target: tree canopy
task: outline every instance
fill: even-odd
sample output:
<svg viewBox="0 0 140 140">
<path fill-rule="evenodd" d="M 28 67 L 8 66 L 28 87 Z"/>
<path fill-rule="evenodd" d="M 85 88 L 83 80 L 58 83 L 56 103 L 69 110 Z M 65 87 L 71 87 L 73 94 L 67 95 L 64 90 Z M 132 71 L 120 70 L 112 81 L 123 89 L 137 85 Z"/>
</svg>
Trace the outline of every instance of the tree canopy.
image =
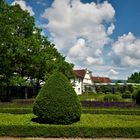
<svg viewBox="0 0 140 140">
<path fill-rule="evenodd" d="M 33 105 L 33 112 L 37 117 L 38 115 L 38 119 L 37 121 L 42 123 L 59 124 L 70 124 L 80 120 L 81 112 L 81 107 L 80 102 L 77 95 L 74 90 L 72 86 L 68 80 L 63 74 L 59 72 L 56 72 L 52 74 L 44 85 L 39 92 L 39 93 L 37 96 Z"/>
<path fill-rule="evenodd" d="M 15 84 L 19 85 L 34 84 L 38 84 L 42 81 L 44 81 L 55 71 L 59 71 L 66 75 L 69 78 L 73 77 L 72 76 L 72 72 L 73 64 L 69 64 L 69 63 L 65 61 L 65 57 L 64 57 L 59 53 L 55 47 L 55 45 L 50 42 L 46 36 L 42 36 L 41 33 L 41 29 L 40 29 L 35 26 L 35 22 L 34 17 L 30 16 L 30 14 L 26 11 L 22 10 L 19 5 L 16 5 L 12 6 L 7 4 L 3 1 L 1 1 L 0 4 L 0 84 L 9 84 L 13 85 Z"/>
<path fill-rule="evenodd" d="M 131 83 L 140 83 L 140 72 L 136 72 L 134 73 L 129 77 L 128 78 L 128 82 Z"/>
</svg>

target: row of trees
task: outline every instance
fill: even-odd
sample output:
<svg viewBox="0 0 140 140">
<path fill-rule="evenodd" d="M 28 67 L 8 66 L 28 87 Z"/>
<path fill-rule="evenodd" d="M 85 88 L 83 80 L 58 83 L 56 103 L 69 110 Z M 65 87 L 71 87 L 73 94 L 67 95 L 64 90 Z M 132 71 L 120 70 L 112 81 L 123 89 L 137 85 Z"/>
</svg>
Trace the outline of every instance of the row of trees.
<svg viewBox="0 0 140 140">
<path fill-rule="evenodd" d="M 140 83 L 140 72 L 136 72 L 134 73 L 129 77 L 128 78 L 128 82 L 131 83 Z"/>
<path fill-rule="evenodd" d="M 0 85 L 21 85 L 19 86 L 35 85 L 39 86 L 42 81 L 46 81 L 51 74 L 55 71 L 59 71 L 66 75 L 66 77 L 70 78 L 74 75 L 72 75 L 73 64 L 69 64 L 69 63 L 65 61 L 65 57 L 62 56 L 48 39 L 47 37 L 41 35 L 41 29 L 40 29 L 35 26 L 35 22 L 34 17 L 30 16 L 30 15 L 27 11 L 23 11 L 20 7 L 19 5 L 12 6 L 5 3 L 4 0 L 1 0 L 0 3 Z"/>
</svg>

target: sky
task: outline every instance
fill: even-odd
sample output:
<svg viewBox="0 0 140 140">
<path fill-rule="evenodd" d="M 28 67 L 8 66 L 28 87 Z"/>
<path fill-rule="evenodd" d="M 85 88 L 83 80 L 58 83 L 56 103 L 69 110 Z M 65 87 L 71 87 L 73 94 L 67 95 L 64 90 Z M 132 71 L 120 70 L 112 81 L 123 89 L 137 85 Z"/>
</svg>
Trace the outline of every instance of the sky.
<svg viewBox="0 0 140 140">
<path fill-rule="evenodd" d="M 86 68 L 90 70 L 94 76 L 100 76 L 109 77 L 112 79 L 117 79 L 126 80 L 132 73 L 140 71 L 140 27 L 139 29 L 140 21 L 140 0 L 6 0 L 9 4 L 13 5 L 16 3 L 20 5 L 23 10 L 26 10 L 35 18 L 36 26 L 42 28 L 42 35 L 48 36 L 49 40 L 57 46 L 55 46 L 62 55 L 65 56 L 67 61 L 74 64 L 76 69 L 81 69 Z"/>
</svg>

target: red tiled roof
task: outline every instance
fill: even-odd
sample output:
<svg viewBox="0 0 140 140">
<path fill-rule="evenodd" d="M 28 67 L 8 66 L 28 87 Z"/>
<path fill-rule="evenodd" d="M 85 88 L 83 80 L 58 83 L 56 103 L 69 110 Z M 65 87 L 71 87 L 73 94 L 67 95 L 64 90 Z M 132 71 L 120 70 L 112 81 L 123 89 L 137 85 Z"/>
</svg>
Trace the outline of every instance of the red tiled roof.
<svg viewBox="0 0 140 140">
<path fill-rule="evenodd" d="M 93 82 L 106 83 L 111 83 L 112 82 L 110 78 L 106 77 L 96 77 L 92 76 L 92 78 Z"/>
<path fill-rule="evenodd" d="M 93 76 L 91 77 L 93 81 L 93 82 L 106 83 L 111 83 L 112 82 L 110 78 L 106 77 L 97 77 Z M 86 74 L 86 70 L 84 69 L 80 69 L 82 70 L 73 70 L 74 75 L 77 77 L 84 78 L 85 74 Z"/>
<path fill-rule="evenodd" d="M 76 77 L 84 78 L 85 74 L 86 74 L 86 70 L 84 69 L 80 69 L 82 70 L 74 70 L 73 72 Z"/>
</svg>

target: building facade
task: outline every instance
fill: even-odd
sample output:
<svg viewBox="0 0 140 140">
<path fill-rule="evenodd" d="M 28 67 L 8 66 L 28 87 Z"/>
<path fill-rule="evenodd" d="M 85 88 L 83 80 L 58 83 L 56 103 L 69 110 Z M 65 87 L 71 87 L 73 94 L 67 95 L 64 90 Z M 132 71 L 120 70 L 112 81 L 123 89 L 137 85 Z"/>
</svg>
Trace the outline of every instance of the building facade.
<svg viewBox="0 0 140 140">
<path fill-rule="evenodd" d="M 82 95 L 83 92 L 95 92 L 96 94 L 95 86 L 96 84 L 100 85 L 99 84 L 103 85 L 101 84 L 107 84 L 111 83 L 111 79 L 107 77 L 98 77 L 92 76 L 92 72 L 87 69 L 81 69 L 79 70 L 75 70 L 73 71 L 75 78 L 71 80 L 71 82 L 77 94 L 78 95 Z"/>
<path fill-rule="evenodd" d="M 75 78 L 71 80 L 72 83 L 75 90 L 78 95 L 80 95 L 84 92 L 88 91 L 93 92 L 95 92 L 94 83 L 93 85 L 92 76 L 92 72 L 86 69 L 82 69 L 80 70 L 75 70 L 73 71 L 75 76 Z"/>
</svg>

